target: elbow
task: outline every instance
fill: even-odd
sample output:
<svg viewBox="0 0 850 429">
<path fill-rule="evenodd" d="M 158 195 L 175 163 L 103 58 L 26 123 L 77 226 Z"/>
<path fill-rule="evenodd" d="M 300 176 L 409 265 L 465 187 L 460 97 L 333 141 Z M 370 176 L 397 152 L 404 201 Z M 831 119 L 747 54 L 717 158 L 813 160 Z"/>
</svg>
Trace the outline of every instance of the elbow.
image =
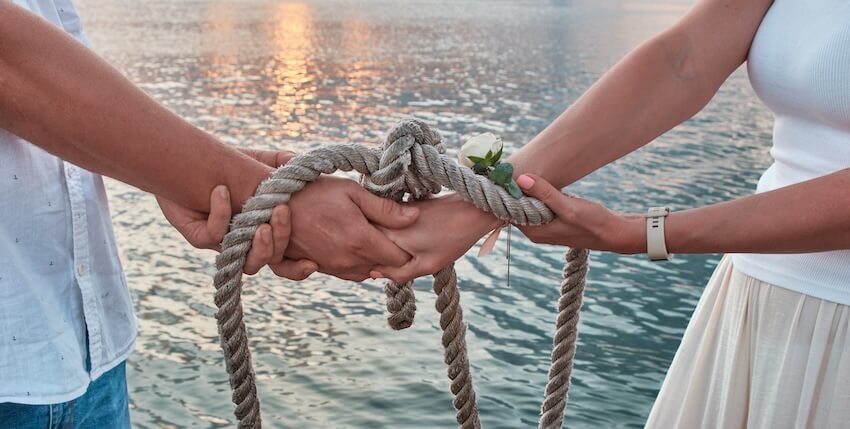
<svg viewBox="0 0 850 429">
<path fill-rule="evenodd" d="M 706 66 L 696 42 L 686 29 L 673 27 L 649 42 L 655 50 L 660 61 L 665 65 L 669 81 L 674 83 L 674 94 L 679 97 L 684 97 L 682 101 L 686 111 L 694 115 L 704 108 L 711 100 L 725 81 L 727 75 L 721 76 Z"/>
<path fill-rule="evenodd" d="M 699 80 L 701 75 L 694 52 L 694 45 L 687 31 L 683 31 L 674 27 L 656 37 L 650 41 L 651 46 L 654 48 L 673 78 L 680 82 L 689 83 Z"/>
</svg>

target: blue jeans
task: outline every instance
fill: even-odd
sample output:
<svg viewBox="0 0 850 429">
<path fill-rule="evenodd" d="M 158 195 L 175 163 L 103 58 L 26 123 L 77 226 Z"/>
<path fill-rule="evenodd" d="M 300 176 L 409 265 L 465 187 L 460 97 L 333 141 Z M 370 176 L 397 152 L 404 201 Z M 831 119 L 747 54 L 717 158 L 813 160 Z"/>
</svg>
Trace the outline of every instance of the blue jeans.
<svg viewBox="0 0 850 429">
<path fill-rule="evenodd" d="M 107 372 L 91 383 L 83 396 L 64 403 L 49 405 L 28 405 L 9 403 L 0 403 L 0 429 L 130 429 L 125 361 L 118 366 Z"/>
</svg>

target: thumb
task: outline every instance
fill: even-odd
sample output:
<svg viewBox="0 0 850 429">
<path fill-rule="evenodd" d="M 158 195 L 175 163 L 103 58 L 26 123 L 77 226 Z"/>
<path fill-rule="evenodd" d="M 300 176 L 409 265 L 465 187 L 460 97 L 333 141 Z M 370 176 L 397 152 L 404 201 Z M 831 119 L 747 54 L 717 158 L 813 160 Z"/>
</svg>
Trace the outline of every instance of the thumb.
<svg viewBox="0 0 850 429">
<path fill-rule="evenodd" d="M 306 259 L 294 260 L 285 259 L 284 261 L 277 263 L 269 264 L 270 269 L 278 276 L 298 281 L 305 279 L 318 270 L 318 265 L 314 262 Z"/>
<path fill-rule="evenodd" d="M 523 174 L 518 177 L 516 181 L 525 194 L 538 199 L 547 205 L 551 209 L 556 212 L 563 208 L 566 196 L 540 176 L 529 174 Z"/>
<path fill-rule="evenodd" d="M 276 153 L 276 161 L 274 167 L 279 167 L 287 164 L 290 160 L 296 156 L 296 153 L 291 151 L 281 151 Z"/>
<path fill-rule="evenodd" d="M 219 245 L 229 230 L 231 217 L 230 195 L 227 187 L 223 185 L 219 185 L 214 189 L 210 199 L 210 212 L 207 219 L 206 228 L 209 238 L 213 242 L 211 245 Z"/>
<path fill-rule="evenodd" d="M 352 195 L 352 199 L 359 207 L 364 216 L 372 223 L 389 228 L 398 229 L 405 228 L 413 224 L 417 219 L 419 215 L 419 210 L 414 207 L 402 204 L 392 200 L 376 196 L 361 188 L 360 190 Z"/>
<path fill-rule="evenodd" d="M 373 267 L 370 273 L 370 278 L 388 278 L 397 284 L 403 284 L 409 281 L 413 281 L 418 277 L 425 275 L 429 273 L 420 266 L 421 262 L 415 258 L 413 258 L 405 264 L 399 267 L 393 267 L 380 265 Z"/>
</svg>

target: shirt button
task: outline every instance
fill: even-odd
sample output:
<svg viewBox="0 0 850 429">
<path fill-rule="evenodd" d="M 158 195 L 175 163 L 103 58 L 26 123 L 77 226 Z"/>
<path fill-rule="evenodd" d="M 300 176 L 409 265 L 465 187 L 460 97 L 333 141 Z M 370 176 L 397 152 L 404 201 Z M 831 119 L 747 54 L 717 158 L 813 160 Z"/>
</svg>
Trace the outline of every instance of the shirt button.
<svg viewBox="0 0 850 429">
<path fill-rule="evenodd" d="M 78 264 L 77 270 L 79 275 L 85 275 L 86 271 L 87 268 L 85 264 L 80 264 L 79 266 Z"/>
</svg>

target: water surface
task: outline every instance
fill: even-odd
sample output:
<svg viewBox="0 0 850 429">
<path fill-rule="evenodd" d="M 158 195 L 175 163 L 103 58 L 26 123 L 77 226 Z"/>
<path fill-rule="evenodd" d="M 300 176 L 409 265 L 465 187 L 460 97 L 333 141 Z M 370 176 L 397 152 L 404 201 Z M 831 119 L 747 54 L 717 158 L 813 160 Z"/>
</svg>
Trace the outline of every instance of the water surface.
<svg viewBox="0 0 850 429">
<path fill-rule="evenodd" d="M 495 131 L 514 150 L 541 130 L 628 50 L 672 23 L 687 10 L 690 1 L 449 1 L 318 0 L 298 2 L 263 0 L 189 0 L 181 1 L 79 0 L 85 28 L 96 49 L 154 97 L 196 125 L 234 145 L 304 151 L 322 144 L 346 142 L 377 143 L 399 118 L 412 115 L 432 123 L 454 146 L 473 133 Z M 438 324 L 428 279 L 417 281 L 419 315 L 413 328 L 400 332 L 389 331 L 384 320 L 383 295 L 379 282 L 350 283 L 319 275 L 296 284 L 265 273 L 246 280 L 246 308 L 267 427 L 316 428 L 450 428 L 456 425 L 441 355 Z M 150 195 L 111 180 L 108 185 L 118 240 L 140 322 L 141 333 L 129 366 L 133 422 L 137 428 L 216 428 L 233 426 L 229 390 L 217 341 L 212 300 L 213 253 L 191 249 L 166 223 Z M 641 257 L 596 253 L 592 260 L 567 419 L 569 428 L 641 428 L 691 313 L 719 255 L 678 256 L 668 264 L 650 264 Z M 473 368 L 484 425 L 489 428 L 534 427 L 546 379 L 563 249 L 534 245 L 514 233 L 512 287 L 505 287 L 504 245 L 482 260 L 471 253 L 458 262 Z M 623 211 L 643 212 L 648 205 L 669 205 L 680 210 L 751 194 L 760 170 L 768 164 L 771 118 L 753 95 L 741 70 L 730 79 L 705 111 L 647 147 L 571 186 L 570 191 Z"/>
</svg>

